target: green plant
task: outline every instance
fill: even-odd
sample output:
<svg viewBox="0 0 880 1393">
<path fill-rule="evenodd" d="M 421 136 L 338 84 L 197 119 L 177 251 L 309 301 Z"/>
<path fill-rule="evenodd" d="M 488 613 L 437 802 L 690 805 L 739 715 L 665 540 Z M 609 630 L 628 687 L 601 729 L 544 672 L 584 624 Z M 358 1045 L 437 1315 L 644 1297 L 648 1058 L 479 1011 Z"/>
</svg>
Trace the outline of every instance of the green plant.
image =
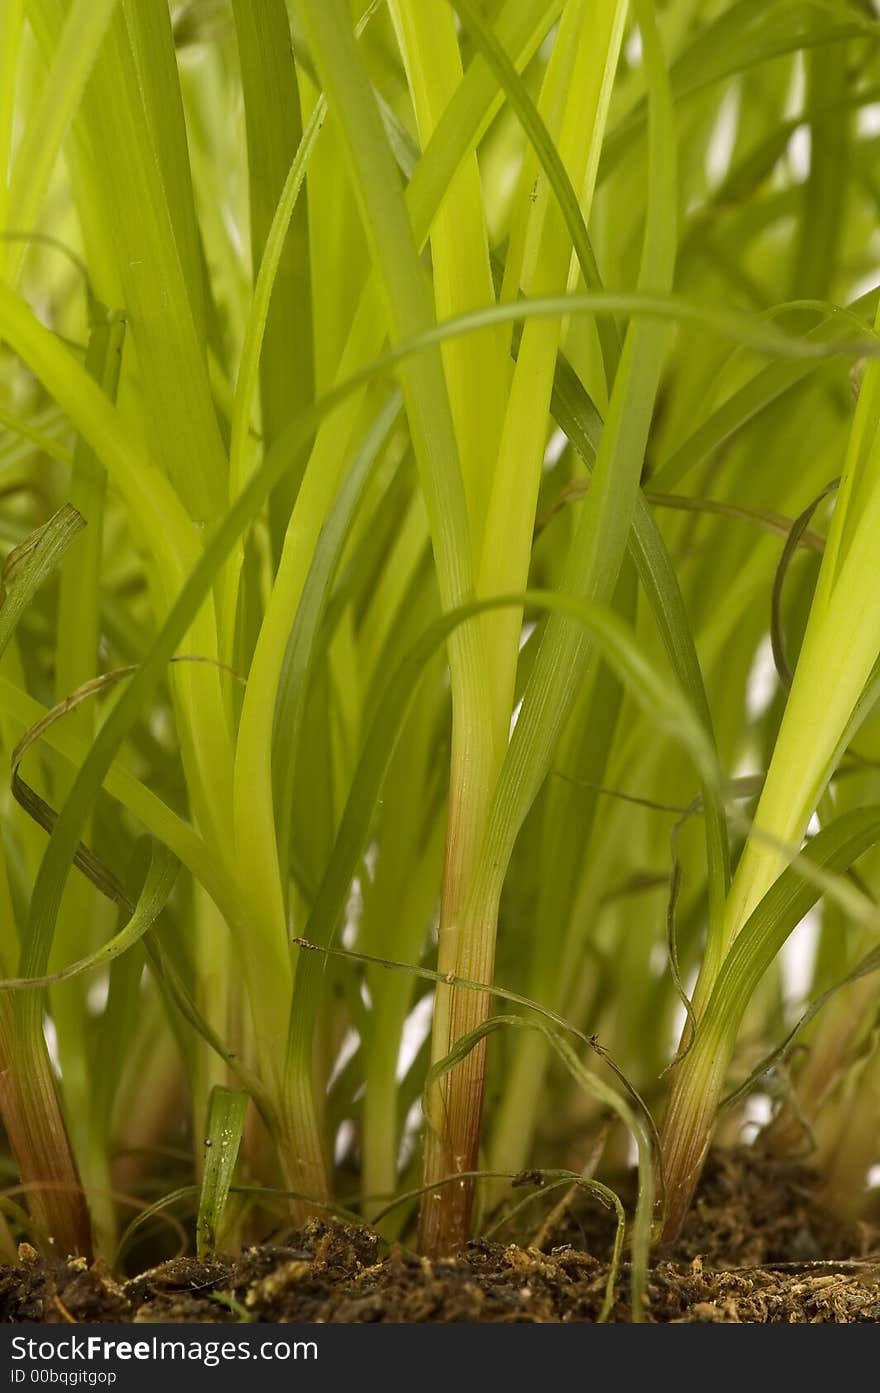
<svg viewBox="0 0 880 1393">
<path fill-rule="evenodd" d="M 4 0 L 0 14 L 0 539 L 7 557 L 0 620 L 0 739 L 12 770 L 0 808 L 0 1109 L 29 1214 L 8 1208 L 8 1240 L 25 1225 L 69 1251 L 113 1253 L 145 1233 L 167 1194 L 195 1218 L 199 1248 L 340 1204 L 403 1234 L 420 1199 L 418 1242 L 427 1254 L 454 1250 L 527 1165 L 608 1202 L 607 1185 L 580 1175 L 600 1136 L 605 1181 L 635 1141 L 641 1190 L 631 1232 L 637 1279 L 646 1261 L 652 1202 L 667 1241 L 682 1223 L 722 1106 L 732 1135 L 746 1123 L 748 1091 L 783 1084 L 766 1144 L 796 1152 L 809 1131 L 833 1193 L 850 1205 L 880 1147 L 858 1099 L 873 1099 L 877 756 L 880 615 L 873 583 L 880 414 L 876 274 L 877 21 L 859 0 L 220 0 Z M 779 960 L 784 943 L 821 898 L 819 944 L 802 1029 Z M 748 694 L 769 637 L 778 671 L 762 704 Z M 147 1208 L 125 1234 L 119 1226 L 125 1196 Z"/>
</svg>

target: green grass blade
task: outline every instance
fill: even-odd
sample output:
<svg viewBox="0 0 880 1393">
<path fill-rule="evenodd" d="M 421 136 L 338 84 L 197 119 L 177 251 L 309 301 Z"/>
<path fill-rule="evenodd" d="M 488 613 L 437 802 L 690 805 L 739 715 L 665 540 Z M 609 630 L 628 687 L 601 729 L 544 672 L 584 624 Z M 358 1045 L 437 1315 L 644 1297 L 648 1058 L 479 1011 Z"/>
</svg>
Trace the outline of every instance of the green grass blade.
<svg viewBox="0 0 880 1393">
<path fill-rule="evenodd" d="M 643 496 L 636 503 L 629 547 L 672 667 L 714 746 L 712 715 L 681 589 L 668 551 Z M 601 436 L 602 422 L 578 379 L 562 358 L 557 365 L 552 405 L 553 415 L 591 471 Z M 725 811 L 716 789 L 707 785 L 703 790 L 706 811 L 707 864 L 709 877 L 711 914 L 716 921 L 722 913 L 730 878 L 730 856 Z"/>
<path fill-rule="evenodd" d="M 194 266 L 191 229 L 184 239 L 185 201 L 181 193 L 188 178 L 180 121 L 179 94 L 171 83 L 168 66 L 169 22 L 158 23 L 162 6 L 137 7 L 126 0 L 112 21 L 89 85 L 83 109 L 97 181 L 113 237 L 112 251 L 150 408 L 145 424 L 147 436 L 194 521 L 204 524 L 222 512 L 227 496 L 227 462 L 213 404 L 200 319 L 204 301 L 200 262 Z M 139 80 L 139 69 L 146 66 L 156 78 L 144 86 Z M 175 97 L 162 105 L 162 85 Z"/>
<path fill-rule="evenodd" d="M 819 897 L 822 887 L 804 875 L 809 865 L 828 873 L 844 871 L 880 838 L 880 812 L 871 805 L 840 817 L 813 837 L 800 861 L 784 871 L 753 911 L 723 963 L 690 1050 L 675 1073 L 664 1128 L 664 1149 L 669 1187 L 665 1229 L 666 1238 L 674 1238 L 680 1226 L 708 1147 L 738 1029 L 753 993 L 784 942 Z"/>
<path fill-rule="evenodd" d="M 175 857 L 163 847 L 153 843 L 151 859 L 144 884 L 136 903 L 132 906 L 129 901 L 130 919 L 108 942 L 78 961 L 40 977 L 29 976 L 0 979 L 0 992 L 40 989 L 72 979 L 109 963 L 133 947 L 154 924 L 164 908 L 172 892 L 179 867 Z"/>
<path fill-rule="evenodd" d="M 41 528 L 7 556 L 0 577 L 0 654 L 6 648 L 26 607 L 45 580 L 59 564 L 77 535 L 85 527 L 85 520 L 74 507 L 68 504 L 61 509 Z"/>
<path fill-rule="evenodd" d="M 486 467 L 497 451 L 509 384 L 504 330 L 492 334 L 446 344 L 443 357 L 474 547 L 474 566 L 478 561 L 478 540 L 485 524 L 491 470 Z M 456 173 L 431 227 L 431 249 L 435 310 L 441 320 L 495 300 L 480 172 L 475 152 L 470 152 Z M 427 9 L 416 0 L 395 0 L 390 9 L 405 62 L 421 143 L 425 148 L 462 82 L 462 67 L 453 9 L 442 3 Z M 407 174 L 412 178 L 418 159 Z"/>
<path fill-rule="evenodd" d="M 68 466 L 72 463 L 71 453 L 57 439 L 32 421 L 25 420 L 10 412 L 0 409 L 0 427 L 13 433 L 34 446 L 41 452 L 56 460 L 63 465 Z"/>
<path fill-rule="evenodd" d="M 48 73 L 39 107 L 31 116 L 17 154 L 9 191 L 7 224 L 21 230 L 34 228 L 58 156 L 119 0 L 77 0 L 68 9 Z M 9 279 L 15 281 L 26 248 L 24 242 L 7 249 Z"/>
<path fill-rule="evenodd" d="M 212 893 L 222 897 L 216 864 L 198 834 L 150 789 L 119 762 L 113 762 L 107 774 L 105 787 L 156 839 L 164 843 Z M 19 753 L 38 737 L 62 757 L 73 771 L 83 762 L 88 750 L 88 741 L 62 727 L 59 720 L 70 710 L 68 700 L 48 711 L 6 677 L 0 675 L 0 711 L 26 732 L 18 744 Z"/>
<path fill-rule="evenodd" d="M 198 337 L 204 339 L 207 332 L 205 272 L 190 164 L 182 95 L 170 16 L 164 5 L 144 4 L 142 0 L 122 0 L 132 57 L 137 73 L 138 88 L 150 127 L 160 175 L 173 228 L 173 235 Z"/>
<path fill-rule="evenodd" d="M 95 675 L 98 658 L 100 619 L 100 593 L 106 490 L 106 472 L 89 445 L 80 437 L 75 447 L 69 495 L 70 502 L 85 520 L 87 527 L 83 543 L 62 568 L 56 651 L 55 687 L 58 700 Z M 114 317 L 92 330 L 85 368 L 96 380 L 109 400 L 116 401 L 125 334 L 125 322 Z M 84 735 L 90 734 L 88 718 L 78 717 Z"/>
<path fill-rule="evenodd" d="M 328 946 L 332 943 L 366 844 L 382 783 L 420 677 L 427 663 L 447 640 L 450 632 L 476 615 L 509 606 L 533 606 L 566 615 L 589 632 L 594 643 L 651 719 L 680 739 L 708 780 L 713 780 L 714 760 L 703 730 L 680 693 L 646 663 L 624 624 L 609 610 L 564 594 L 528 591 L 519 596 L 495 597 L 463 606 L 440 617 L 424 633 L 388 682 L 357 770 L 328 868 L 311 910 L 304 936 L 314 944 Z M 322 968 L 305 962 L 298 973 L 292 1013 L 288 1071 L 299 1071 L 310 1051 Z"/>
<path fill-rule="evenodd" d="M 639 1187 L 632 1241 L 632 1315 L 635 1322 L 642 1320 L 651 1234 L 653 1199 L 652 1152 L 650 1136 L 637 1114 L 610 1088 L 584 1065 L 576 1052 L 559 1031 L 540 1020 L 533 1020 L 523 1016 L 501 1014 L 485 1020 L 466 1036 L 460 1038 L 446 1057 L 433 1064 L 426 1080 L 426 1092 L 465 1060 L 475 1048 L 492 1033 L 505 1027 L 539 1032 L 547 1041 L 580 1088 L 618 1117 L 637 1144 Z"/>
<path fill-rule="evenodd" d="M 394 339 L 405 339 L 419 333 L 433 322 L 394 163 L 357 51 L 354 34 L 339 0 L 329 0 L 320 6 L 304 0 L 302 7 L 319 64 L 323 66 L 327 92 L 341 121 L 349 147 L 357 195 L 385 293 L 391 331 Z M 454 431 L 439 356 L 429 352 L 420 360 L 413 360 L 404 373 L 404 391 L 417 454 L 424 470 L 423 484 L 437 556 L 438 575 L 442 591 L 450 603 L 456 603 L 473 588 L 466 559 L 471 554 Z"/>
<path fill-rule="evenodd" d="M 247 129 L 250 202 L 251 250 L 255 276 L 259 274 L 275 216 L 295 156 L 303 136 L 295 62 L 292 54 L 288 16 L 283 0 L 255 6 L 246 0 L 236 0 L 233 6 L 239 52 Z M 306 205 L 303 197 L 291 212 L 275 273 L 260 357 L 263 442 L 270 445 L 290 419 L 310 402 L 313 392 L 311 297 Z M 292 507 L 297 481 L 290 479 L 271 507 L 273 537 L 278 551 Z"/>
<path fill-rule="evenodd" d="M 9 226 L 8 206 L 9 198 L 9 184 L 16 102 L 16 77 L 24 28 L 25 7 L 24 0 L 8 0 L 0 16 L 0 106 L 0 228 Z M 0 269 L 5 275 L 5 264 L 7 257 L 7 248 L 0 243 Z"/>
<path fill-rule="evenodd" d="M 573 186 L 558 149 L 516 69 L 490 26 L 485 22 L 474 0 L 449 0 L 463 21 L 465 30 L 492 71 L 523 126 L 534 149 L 558 204 L 587 289 L 602 290 L 602 281 L 582 209 L 582 202 L 589 206 L 597 170 L 600 141 L 594 143 L 590 170 L 587 176 L 587 193 L 585 198 L 580 197 Z M 620 353 L 620 344 L 613 320 L 598 326 L 608 385 L 613 384 Z M 614 26 L 617 30 L 609 48 L 608 74 L 612 73 L 620 42 L 620 31 L 627 7 L 620 5 Z M 599 102 L 600 111 L 607 102 L 609 84 L 606 77 L 606 90 Z"/>
<path fill-rule="evenodd" d="M 222 1228 L 244 1127 L 245 1116 L 249 1099 L 247 1093 L 215 1086 L 210 1097 L 205 1139 L 205 1162 L 199 1198 L 199 1208 L 196 1228 L 198 1257 L 204 1258 L 213 1253 L 222 1237 Z"/>
<path fill-rule="evenodd" d="M 572 544 L 563 589 L 589 602 L 609 597 L 617 577 L 638 492 L 639 476 L 660 374 L 664 334 L 654 326 L 631 325 L 585 507 Z M 493 865 L 494 893 L 500 892 L 497 867 L 507 867 L 515 838 L 547 771 L 549 761 L 587 655 L 584 635 L 557 616 L 549 619 L 494 799 L 494 812 L 484 852 L 486 865 Z M 674 205 L 674 163 L 671 112 L 662 59 L 647 6 L 638 11 L 651 61 L 656 97 L 656 145 L 652 161 L 653 178 L 642 275 L 643 281 L 655 285 L 671 281 L 674 255 Z"/>
<path fill-rule="evenodd" d="M 265 687 L 265 699 L 253 713 L 243 712 L 237 760 L 238 778 L 250 787 L 257 771 L 264 782 L 264 799 L 269 775 L 269 756 L 265 735 L 280 670 L 280 657 L 292 614 L 299 601 L 309 561 L 335 490 L 363 399 L 355 393 L 323 427 L 312 454 L 267 613 L 262 650 L 256 657 L 265 669 L 254 686 Z M 423 247 L 442 199 L 457 170 L 502 101 L 490 74 L 480 65 L 473 65 L 444 113 L 406 191 L 406 202 L 417 246 Z M 521 67 L 532 56 L 562 7 L 562 0 L 509 0 L 497 24 L 497 36 Z M 377 305 L 378 289 L 372 281 L 359 305 L 340 369 L 340 380 L 361 370 L 381 348 L 386 326 Z M 263 827 L 262 845 L 271 845 L 271 830 Z"/>
<path fill-rule="evenodd" d="M 273 748 L 278 832 L 278 851 L 283 887 L 288 884 L 293 811 L 296 794 L 296 764 L 309 679 L 320 627 L 330 599 L 330 591 L 355 515 L 379 456 L 399 420 L 402 407 L 400 394 L 395 392 L 378 416 L 346 478 L 321 534 L 286 648 L 275 713 Z"/>
<path fill-rule="evenodd" d="M 651 486 L 661 492 L 668 492 L 678 488 L 684 478 L 730 440 L 742 429 L 787 392 L 803 381 L 811 370 L 804 364 L 775 363 L 764 368 L 749 382 L 735 392 L 720 406 L 660 465 L 651 478 Z M 829 316 L 807 334 L 809 342 L 828 344 L 842 337 L 849 327 L 845 319 L 836 313 Z M 876 312 L 879 292 L 873 291 L 855 302 L 849 308 L 865 318 L 866 325 Z"/>
</svg>

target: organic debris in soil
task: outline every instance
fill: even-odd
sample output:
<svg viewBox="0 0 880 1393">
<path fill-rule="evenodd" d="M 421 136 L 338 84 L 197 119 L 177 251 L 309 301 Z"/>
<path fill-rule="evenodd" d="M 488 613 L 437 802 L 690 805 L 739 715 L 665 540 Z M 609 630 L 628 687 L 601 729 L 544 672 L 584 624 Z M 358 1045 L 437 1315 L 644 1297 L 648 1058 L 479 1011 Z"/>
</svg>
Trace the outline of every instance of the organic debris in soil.
<svg viewBox="0 0 880 1393">
<path fill-rule="evenodd" d="M 758 1268 L 781 1263 L 801 1264 L 824 1259 L 864 1258 L 880 1236 L 873 1225 L 843 1220 L 823 1204 L 817 1173 L 800 1162 L 768 1156 L 755 1146 L 715 1151 L 709 1154 L 695 1199 L 671 1257 L 681 1264 L 701 1257 L 705 1265 L 715 1268 Z M 614 1222 L 608 1211 L 594 1205 L 587 1208 L 570 1209 L 555 1235 L 555 1242 L 567 1241 L 592 1252 L 607 1252 L 613 1240 Z M 636 1197 L 631 1173 L 612 1185 L 631 1211 Z"/>
<path fill-rule="evenodd" d="M 483 1241 L 473 1242 L 456 1258 L 431 1262 L 395 1245 L 383 1257 L 381 1241 L 370 1230 L 314 1220 L 283 1246 L 253 1248 L 234 1259 L 175 1259 L 128 1281 L 117 1281 L 99 1264 L 89 1268 L 81 1261 L 40 1260 L 30 1249 L 19 1266 L 0 1268 L 0 1320 L 7 1322 L 235 1322 L 240 1320 L 299 1323 L 438 1322 L 595 1322 L 602 1307 L 608 1273 L 605 1237 L 587 1251 L 550 1234 L 549 1250 Z M 797 1323 L 880 1323 L 880 1262 L 868 1250 L 875 1237 L 871 1228 L 841 1225 L 819 1203 L 816 1177 L 804 1168 L 767 1161 L 751 1150 L 713 1156 L 675 1260 L 659 1262 L 649 1273 L 645 1318 L 648 1322 Z M 611 1319 L 630 1319 L 628 1276 L 622 1270 Z"/>
<path fill-rule="evenodd" d="M 865 1256 L 877 1235 L 873 1227 L 861 1222 L 848 1222 L 831 1212 L 819 1199 L 816 1173 L 801 1163 L 766 1156 L 754 1147 L 714 1152 L 709 1157 L 698 1193 L 676 1247 L 676 1258 L 691 1260 L 699 1255 L 714 1266 L 759 1267 L 780 1263 L 794 1263 Z"/>
</svg>

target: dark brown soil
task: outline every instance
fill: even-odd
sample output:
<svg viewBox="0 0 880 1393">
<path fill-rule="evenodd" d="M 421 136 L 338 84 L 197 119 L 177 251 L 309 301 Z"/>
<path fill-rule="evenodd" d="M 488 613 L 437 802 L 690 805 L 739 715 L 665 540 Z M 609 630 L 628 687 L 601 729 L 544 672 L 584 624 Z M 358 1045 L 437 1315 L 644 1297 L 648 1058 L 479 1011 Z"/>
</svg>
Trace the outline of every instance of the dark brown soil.
<svg viewBox="0 0 880 1393">
<path fill-rule="evenodd" d="M 608 1274 L 609 1233 L 572 1207 L 561 1219 L 562 1228 L 542 1234 L 542 1247 L 477 1241 L 455 1259 L 431 1262 L 394 1245 L 388 1251 L 369 1230 L 315 1220 L 283 1246 L 254 1248 L 233 1259 L 179 1258 L 129 1280 L 116 1280 L 106 1270 L 77 1261 L 44 1260 L 25 1248 L 20 1264 L 0 1269 L 0 1320 L 7 1322 L 191 1321 L 378 1322 L 594 1322 L 601 1310 Z M 649 1273 L 645 1318 L 651 1322 L 880 1323 L 880 1251 L 873 1226 L 842 1224 L 820 1204 L 815 1176 L 803 1167 L 765 1161 L 753 1150 L 713 1156 L 674 1260 L 659 1262 Z M 628 1270 L 622 1268 L 611 1319 L 630 1320 Z"/>
</svg>

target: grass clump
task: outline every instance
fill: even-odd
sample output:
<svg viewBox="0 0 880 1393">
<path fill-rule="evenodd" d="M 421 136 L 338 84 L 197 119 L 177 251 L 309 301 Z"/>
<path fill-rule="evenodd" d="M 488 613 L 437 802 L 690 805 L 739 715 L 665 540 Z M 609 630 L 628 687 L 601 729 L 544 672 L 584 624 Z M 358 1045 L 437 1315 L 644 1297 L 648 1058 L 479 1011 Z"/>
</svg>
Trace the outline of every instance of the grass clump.
<svg viewBox="0 0 880 1393">
<path fill-rule="evenodd" d="M 0 15 L 0 532 L 5 563 L 0 625 L 0 736 L 10 772 L 0 806 L 0 1102 L 8 1145 L 4 1244 L 23 1236 L 84 1254 L 161 1240 L 153 1218 L 172 1200 L 205 1252 L 324 1208 L 351 1210 L 434 1255 L 455 1251 L 507 1194 L 506 1177 L 536 1166 L 613 1206 L 607 1183 L 634 1147 L 640 1188 L 629 1226 L 638 1292 L 651 1241 L 676 1238 L 713 1136 L 737 1140 L 764 1098 L 763 1144 L 784 1155 L 809 1149 L 837 1206 L 857 1213 L 880 1148 L 875 1101 L 877 763 L 880 620 L 874 573 L 880 482 L 876 216 L 877 16 L 858 0 L 668 0 L 261 0 L 168 6 L 167 0 L 7 0 Z M 814 946 L 794 988 L 785 945 L 806 918 Z M 124 1199 L 142 1210 L 127 1232 Z"/>
</svg>

